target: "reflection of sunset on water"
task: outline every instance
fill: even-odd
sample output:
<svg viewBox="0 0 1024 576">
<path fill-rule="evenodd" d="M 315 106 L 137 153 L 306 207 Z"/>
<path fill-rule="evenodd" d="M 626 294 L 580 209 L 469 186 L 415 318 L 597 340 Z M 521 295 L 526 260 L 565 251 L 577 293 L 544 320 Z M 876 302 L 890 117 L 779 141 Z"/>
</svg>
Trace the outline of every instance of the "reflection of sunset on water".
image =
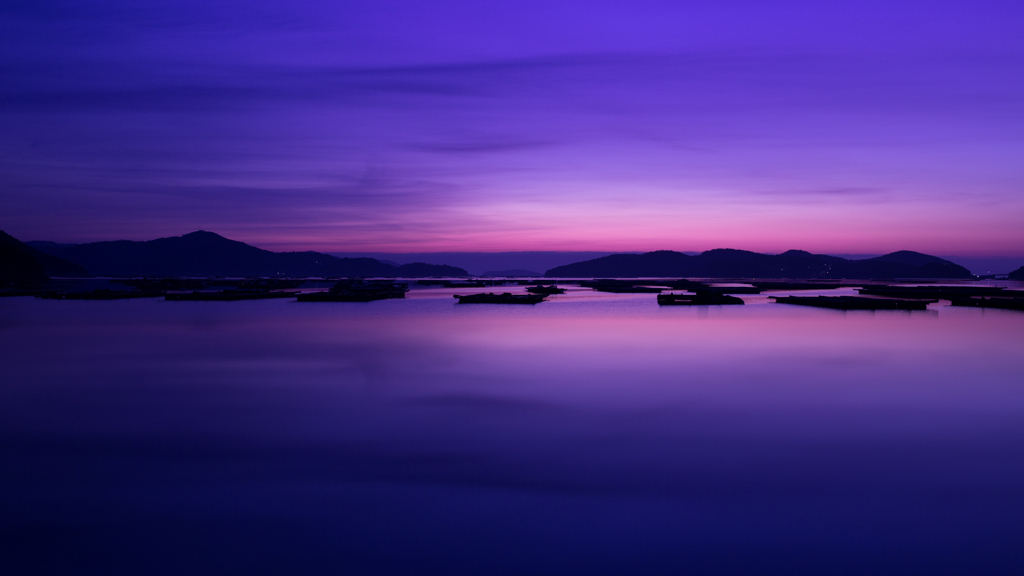
<svg viewBox="0 0 1024 576">
<path fill-rule="evenodd" d="M 992 563 L 1019 556 L 1019 533 L 1001 519 L 1023 513 L 1011 487 L 1023 484 L 1024 390 L 1018 385 L 1024 359 L 1018 352 L 1024 313 L 934 305 L 924 312 L 846 312 L 772 304 L 765 295 L 746 295 L 744 306 L 658 307 L 654 294 L 609 294 L 572 287 L 535 306 L 455 304 L 451 288 L 415 288 L 408 299 L 314 304 L 274 300 L 226 302 L 0 300 L 0 336 L 8 385 L 0 393 L 0 438 L 20 439 L 4 448 L 7 522 L 23 522 L 58 494 L 64 504 L 49 517 L 69 542 L 116 539 L 151 554 L 169 536 L 189 555 L 217 540 L 221 556 L 246 565 L 264 548 L 278 549 L 278 558 L 251 567 L 283 569 L 298 561 L 288 549 L 319 566 L 350 567 L 364 562 L 401 571 L 425 557 L 484 573 L 501 566 L 545 574 L 553 546 L 564 565 L 644 566 L 649 571 L 714 560 L 742 572 L 753 562 L 816 570 L 841 558 L 858 568 L 873 565 L 895 544 L 916 564 L 933 567 L 991 558 Z M 316 544 L 324 533 L 333 536 L 329 548 Z M 716 555 L 722 548 L 738 553 L 724 561 Z"/>
</svg>

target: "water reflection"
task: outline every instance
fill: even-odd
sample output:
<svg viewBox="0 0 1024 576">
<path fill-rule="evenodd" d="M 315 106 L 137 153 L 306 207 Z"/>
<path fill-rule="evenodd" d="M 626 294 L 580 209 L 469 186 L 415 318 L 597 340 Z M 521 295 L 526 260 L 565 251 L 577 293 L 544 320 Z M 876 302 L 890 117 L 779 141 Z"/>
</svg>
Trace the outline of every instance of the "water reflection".
<svg viewBox="0 0 1024 576">
<path fill-rule="evenodd" d="M 573 292 L 538 306 L 458 306 L 444 289 L 411 292 L 409 300 L 310 306 L 275 300 L 240 302 L 46 302 L 23 298 L 0 300 L 4 380 L 0 413 L 4 490 L 0 523 L 10 545 L 7 563 L 24 573 L 65 572 L 88 565 L 103 573 L 260 573 L 473 574 L 570 573 L 994 573 L 1022 563 L 1020 515 L 1024 510 L 1024 357 L 1019 353 L 1024 313 L 940 307 L 924 312 L 842 312 L 769 304 L 765 297 L 747 296 L 748 306 L 658 308 L 652 295 Z"/>
</svg>

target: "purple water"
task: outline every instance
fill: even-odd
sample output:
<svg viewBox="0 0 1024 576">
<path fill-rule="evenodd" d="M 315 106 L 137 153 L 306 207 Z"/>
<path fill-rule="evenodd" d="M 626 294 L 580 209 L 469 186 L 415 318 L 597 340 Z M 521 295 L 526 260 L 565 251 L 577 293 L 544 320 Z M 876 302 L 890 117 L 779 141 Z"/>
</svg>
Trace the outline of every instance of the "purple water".
<svg viewBox="0 0 1024 576">
<path fill-rule="evenodd" d="M 745 296 L 746 307 L 658 307 L 652 294 L 620 295 L 577 290 L 535 306 L 455 305 L 449 289 L 413 290 L 409 299 L 367 303 L 299 303 L 282 300 L 220 302 L 0 300 L 0 479 L 1 570 L 10 574 L 800 574 L 1014 574 L 1024 565 L 1024 312 L 933 306 L 926 312 L 841 312 L 769 303 L 765 296 Z"/>
</svg>

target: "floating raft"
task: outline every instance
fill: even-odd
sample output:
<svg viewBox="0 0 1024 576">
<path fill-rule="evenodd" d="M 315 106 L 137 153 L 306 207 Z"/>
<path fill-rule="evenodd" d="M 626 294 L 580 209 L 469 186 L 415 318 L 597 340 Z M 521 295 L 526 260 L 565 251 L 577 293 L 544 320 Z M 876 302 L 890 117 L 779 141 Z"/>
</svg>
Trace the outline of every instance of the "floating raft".
<svg viewBox="0 0 1024 576">
<path fill-rule="evenodd" d="M 493 304 L 534 304 L 542 302 L 546 296 L 545 294 L 536 294 L 514 295 L 510 293 L 495 294 L 493 293 L 481 293 L 483 294 L 461 295 L 454 295 L 459 304 L 470 304 L 474 303 Z"/>
<path fill-rule="evenodd" d="M 177 301 L 231 301 L 265 299 L 293 297 L 297 294 L 294 292 L 290 292 L 255 290 L 226 290 L 222 291 L 203 292 L 199 291 L 177 293 L 167 293 L 164 300 Z"/>
<path fill-rule="evenodd" d="M 37 294 L 36 297 L 46 299 L 87 300 L 109 300 L 139 298 L 153 298 L 163 296 L 163 293 L 156 292 L 134 291 L 127 291 L 103 289 L 83 292 L 50 292 Z"/>
<path fill-rule="evenodd" d="M 992 308 L 1024 311 L 1024 297 L 1010 298 L 960 298 L 951 300 L 952 306 L 967 307 Z"/>
<path fill-rule="evenodd" d="M 660 293 L 666 288 L 657 288 L 652 286 L 664 286 L 665 284 L 657 281 L 649 280 L 642 280 L 599 279 L 595 280 L 581 281 L 578 284 L 583 287 L 589 287 L 596 291 L 615 293 Z"/>
<path fill-rule="evenodd" d="M 736 286 L 732 287 L 718 286 L 708 286 L 708 287 L 698 290 L 704 292 L 711 292 L 723 294 L 760 294 L 764 289 L 754 286 Z"/>
<path fill-rule="evenodd" d="M 446 288 L 480 288 L 490 286 L 496 286 L 505 284 L 505 280 L 456 280 L 428 279 L 417 281 L 417 285 L 430 286 L 438 286 Z"/>
<path fill-rule="evenodd" d="M 592 290 L 611 293 L 661 293 L 665 288 L 660 288 L 645 286 L 614 286 L 616 285 L 604 286 L 599 285 L 597 286 L 592 286 Z"/>
<path fill-rule="evenodd" d="M 658 294 L 657 301 L 659 305 L 743 305 L 744 301 L 739 298 L 715 292 L 700 292 L 692 295 L 684 294 Z"/>
<path fill-rule="evenodd" d="M 408 288 L 408 284 L 389 281 L 374 281 L 344 280 L 336 283 L 329 291 L 306 293 L 296 295 L 298 302 L 367 302 L 386 299 L 404 299 Z"/>
<path fill-rule="evenodd" d="M 540 285 L 536 286 L 531 286 L 526 288 L 527 292 L 534 294 L 552 295 L 553 294 L 563 294 L 567 291 L 563 288 L 560 288 L 554 285 L 548 286 L 543 286 Z"/>
<path fill-rule="evenodd" d="M 1007 295 L 1002 287 L 982 286 L 871 286 L 858 289 L 859 294 L 897 298 L 910 299 L 937 300 L 941 299 L 950 300 L 957 298 L 968 298 L 978 296 L 990 296 Z"/>
<path fill-rule="evenodd" d="M 333 290 L 324 292 L 304 293 L 297 295 L 297 301 L 302 302 L 366 302 L 387 299 L 401 299 L 405 298 L 405 290 Z"/>
<path fill-rule="evenodd" d="M 684 290 L 695 292 L 699 290 L 704 290 L 710 287 L 706 283 L 684 279 L 679 279 L 677 280 L 671 280 L 655 282 L 651 283 L 660 286 L 666 286 L 671 289 Z"/>
<path fill-rule="evenodd" d="M 935 301 L 919 300 L 909 300 L 874 298 L 850 296 L 838 296 L 830 297 L 826 296 L 808 297 L 784 296 L 768 296 L 778 303 L 845 310 L 925 310 L 928 304 Z"/>
<path fill-rule="evenodd" d="M 45 295 L 53 293 L 53 291 L 38 290 L 30 289 L 9 289 L 7 290 L 0 290 L 0 297 L 12 297 L 31 296 L 44 297 Z"/>
<path fill-rule="evenodd" d="M 857 284 L 855 285 L 842 283 L 810 282 L 761 281 L 754 281 L 753 285 L 764 290 L 787 290 L 792 291 L 815 290 L 826 290 L 838 288 L 862 286 L 864 284 Z"/>
</svg>

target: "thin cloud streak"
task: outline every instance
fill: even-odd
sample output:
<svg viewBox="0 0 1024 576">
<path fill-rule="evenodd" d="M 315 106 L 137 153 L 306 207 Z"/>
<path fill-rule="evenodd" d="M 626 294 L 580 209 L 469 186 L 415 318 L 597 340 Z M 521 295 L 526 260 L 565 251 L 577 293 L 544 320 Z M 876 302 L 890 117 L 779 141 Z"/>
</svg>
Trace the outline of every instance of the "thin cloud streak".
<svg viewBox="0 0 1024 576">
<path fill-rule="evenodd" d="M 234 16 L 229 6 L 152 7 L 106 2 L 88 6 L 72 3 L 58 10 L 16 2 L 0 10 L 6 56 L 0 56 L 0 191 L 14 221 L 0 224 L 16 236 L 73 241 L 185 231 L 197 220 L 214 231 L 245 231 L 245 239 L 265 244 L 343 250 L 378 250 L 423 244 L 435 250 L 496 249 L 699 249 L 713 238 L 758 250 L 779 244 L 778 229 L 807 249 L 867 252 L 853 232 L 857 227 L 894 250 L 909 238 L 925 250 L 958 251 L 939 232 L 958 222 L 975 232 L 968 251 L 1005 250 L 1004 242 L 1024 244 L 1008 215 L 1024 215 L 1024 42 L 1001 34 L 1001 19 L 935 6 L 939 28 L 960 25 L 944 18 L 955 13 L 977 42 L 920 32 L 856 45 L 852 31 L 830 39 L 786 18 L 794 14 L 831 23 L 841 14 L 786 4 L 773 15 L 780 31 L 752 24 L 757 9 L 693 11 L 644 6 L 627 13 L 605 6 L 594 8 L 591 29 L 611 31 L 604 45 L 585 33 L 571 46 L 552 35 L 527 43 L 524 37 L 467 34 L 460 50 L 411 20 L 382 23 L 383 8 L 358 8 L 344 18 L 329 4 L 303 4 L 288 12 L 260 2 Z M 719 21 L 728 14 L 739 19 L 698 41 L 672 44 L 655 21 Z M 842 239 L 814 224 L 839 214 L 856 215 Z M 623 35 L 639 22 L 651 27 L 657 46 Z M 376 40 L 353 30 L 359 21 L 376 22 Z M 532 28 L 532 20 L 508 16 L 510 30 Z M 900 231 L 887 229 L 892 211 L 900 212 Z M 859 17 L 850 19 L 851 30 L 875 26 Z M 561 3 L 550 10 L 571 15 L 578 7 Z M 406 43 L 433 43 L 429 49 L 410 51 Z M 411 19 L 423 15 L 413 6 L 401 5 Z M 747 231 L 777 235 L 756 240 Z M 486 10 L 464 16 L 487 20 Z M 271 56 L 271 46 L 292 46 Z"/>
</svg>

